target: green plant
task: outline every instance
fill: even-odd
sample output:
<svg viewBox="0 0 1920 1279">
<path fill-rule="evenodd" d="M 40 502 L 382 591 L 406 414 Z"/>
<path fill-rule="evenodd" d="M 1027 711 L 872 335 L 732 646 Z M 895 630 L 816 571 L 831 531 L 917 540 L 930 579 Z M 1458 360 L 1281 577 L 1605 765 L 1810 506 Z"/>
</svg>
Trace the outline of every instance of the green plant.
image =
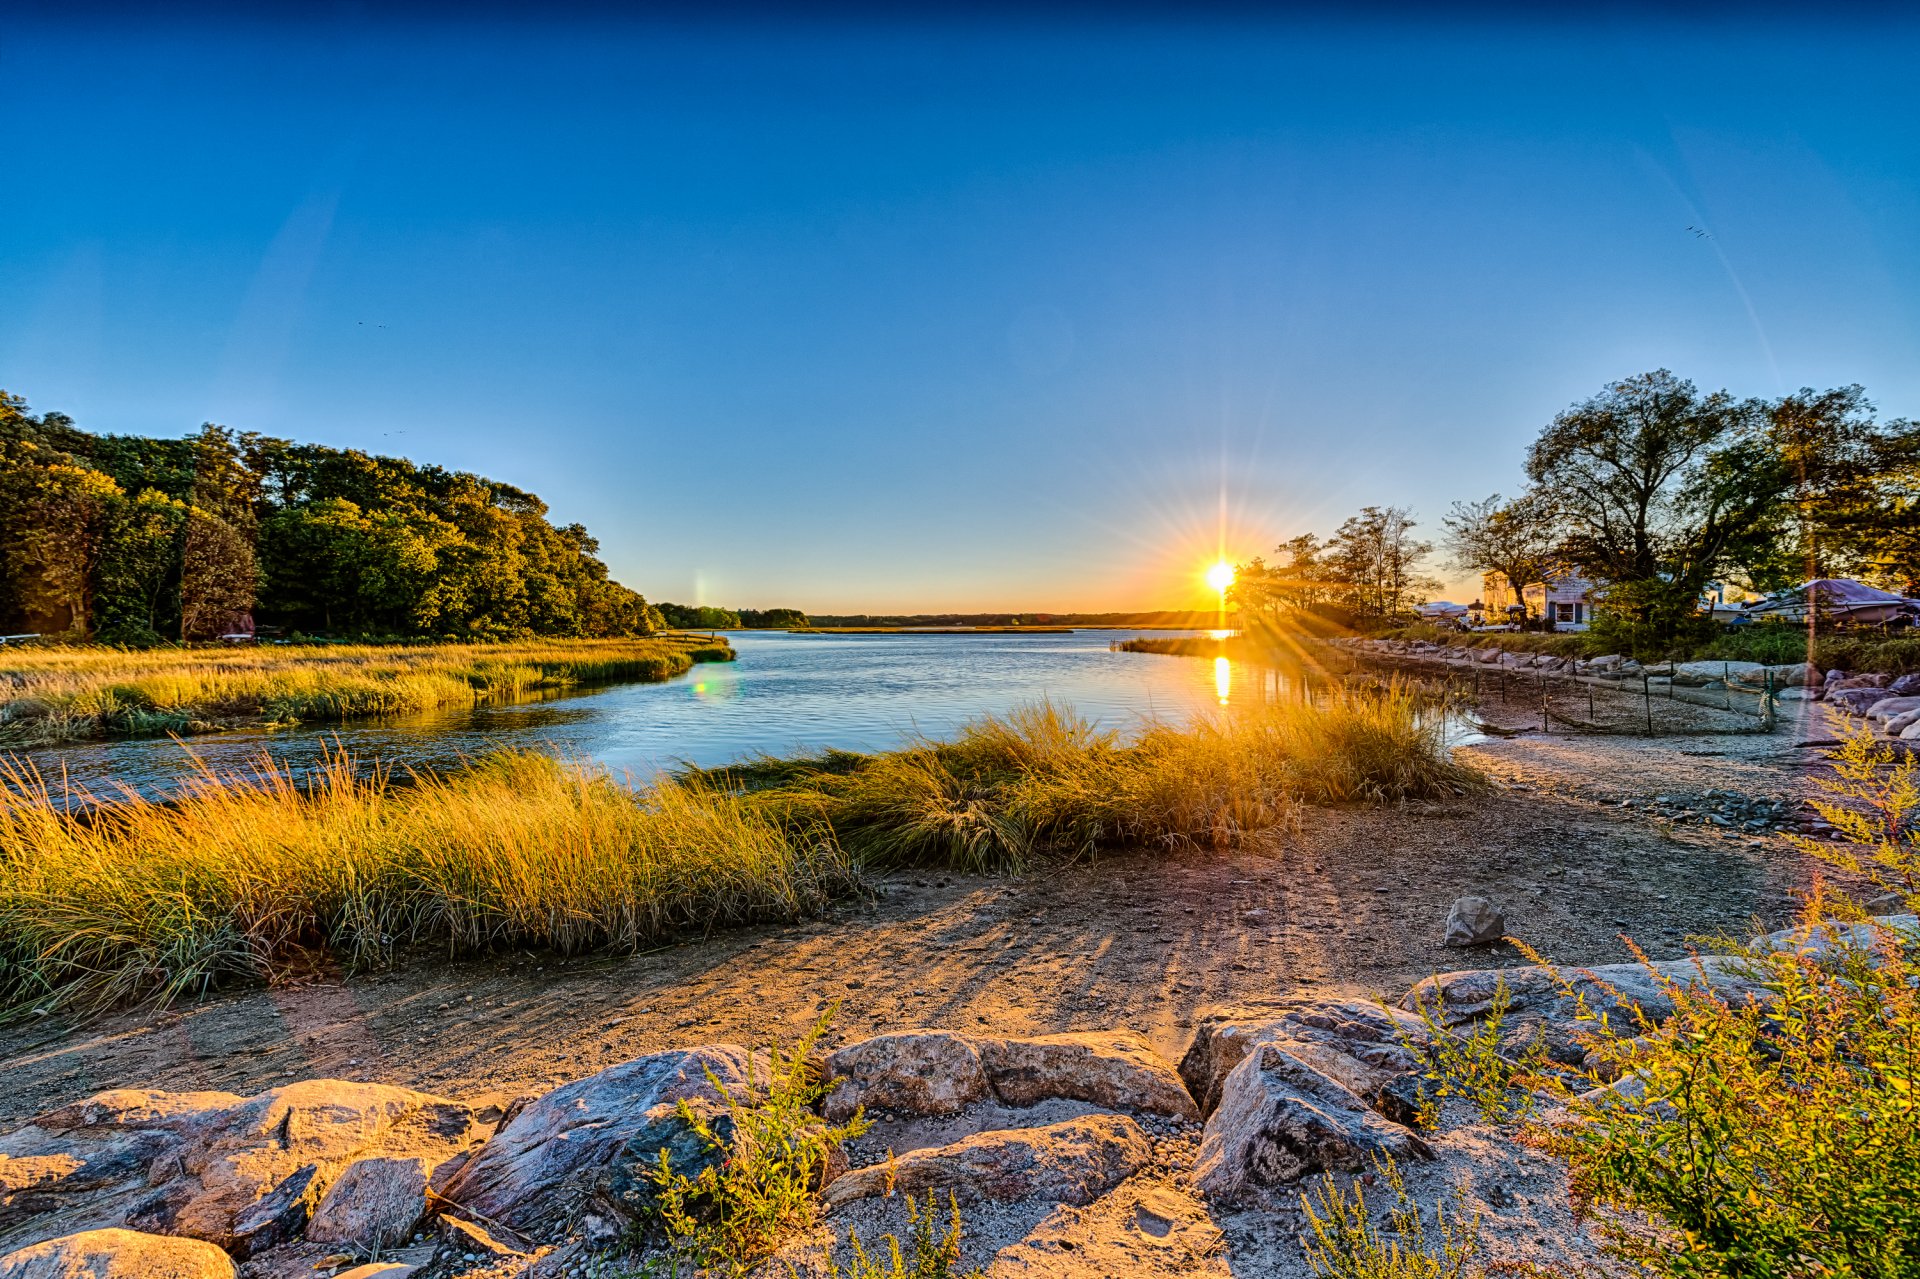
<svg viewBox="0 0 1920 1279">
<path fill-rule="evenodd" d="M 840 1125 L 830 1125 L 814 1108 L 826 1087 L 808 1059 L 835 1012 L 829 1009 L 789 1055 L 770 1045 L 767 1088 L 762 1096 L 750 1076 L 745 1090 L 730 1090 L 709 1072 L 709 1082 L 724 1102 L 718 1113 L 680 1101 L 677 1115 L 714 1157 L 691 1177 L 676 1169 L 664 1148 L 648 1174 L 655 1191 L 657 1220 L 665 1235 L 667 1262 L 672 1272 L 741 1275 L 768 1258 L 784 1239 L 816 1218 L 817 1197 L 839 1146 L 866 1131 L 869 1125 L 862 1112 Z"/>
<path fill-rule="evenodd" d="M 1875 738 L 1870 728 L 1863 727 L 1848 734 L 1832 759 L 1833 775 L 1815 779 L 1823 796 L 1809 802 L 1844 840 L 1839 844 L 1797 836 L 1793 841 L 1804 852 L 1852 874 L 1863 876 L 1883 891 L 1899 894 L 1910 911 L 1920 899 L 1920 757 L 1901 751 Z"/>
<path fill-rule="evenodd" d="M 1330 1174 L 1325 1174 L 1312 1199 L 1302 1194 L 1301 1202 L 1314 1238 L 1306 1247 L 1307 1262 L 1316 1279 L 1463 1279 L 1478 1272 L 1476 1261 L 1481 1247 L 1479 1214 L 1468 1207 L 1464 1188 L 1456 1188 L 1452 1213 L 1439 1201 L 1428 1215 L 1407 1188 L 1398 1167 L 1390 1157 L 1376 1164 L 1376 1173 L 1393 1197 L 1383 1225 L 1376 1225 L 1358 1178 L 1344 1191 Z"/>
<path fill-rule="evenodd" d="M 1524 1040 L 1516 1053 L 1507 1042 L 1506 1022 L 1512 999 L 1504 978 L 1497 981 L 1487 1013 L 1465 1033 L 1444 1023 L 1439 999 L 1416 998 L 1414 1009 L 1427 1031 L 1424 1042 L 1409 1039 L 1406 1046 L 1423 1061 L 1425 1086 L 1417 1110 L 1421 1126 L 1436 1127 L 1440 1100 L 1452 1096 L 1469 1101 L 1486 1124 L 1507 1125 L 1526 1120 L 1537 1102 L 1530 1086 L 1547 1057 L 1538 1036 Z"/>
<path fill-rule="evenodd" d="M 856 1232 L 849 1232 L 848 1246 L 852 1254 L 850 1265 L 845 1270 L 834 1262 L 831 1279 L 973 1279 L 980 1271 L 958 1272 L 962 1219 L 956 1197 L 949 1191 L 949 1216 L 946 1230 L 938 1231 L 931 1195 L 923 1207 L 907 1196 L 909 1227 L 907 1248 L 904 1254 L 900 1240 L 892 1234 L 883 1237 L 887 1251 L 877 1258 L 869 1254 Z"/>
</svg>

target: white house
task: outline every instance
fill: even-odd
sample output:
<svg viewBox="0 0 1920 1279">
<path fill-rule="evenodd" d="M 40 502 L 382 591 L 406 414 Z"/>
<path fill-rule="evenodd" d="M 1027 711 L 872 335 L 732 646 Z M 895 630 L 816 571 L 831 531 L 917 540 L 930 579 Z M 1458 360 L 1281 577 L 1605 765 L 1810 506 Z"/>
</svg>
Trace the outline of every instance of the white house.
<svg viewBox="0 0 1920 1279">
<path fill-rule="evenodd" d="M 1503 573 L 1491 572 L 1483 575 L 1483 612 L 1489 623 L 1503 620 L 1509 609 L 1523 602 L 1530 617 L 1550 619 L 1558 630 L 1585 631 L 1591 623 L 1594 583 L 1582 577 L 1571 576 L 1548 583 L 1537 582 L 1525 585 L 1517 596 Z"/>
</svg>

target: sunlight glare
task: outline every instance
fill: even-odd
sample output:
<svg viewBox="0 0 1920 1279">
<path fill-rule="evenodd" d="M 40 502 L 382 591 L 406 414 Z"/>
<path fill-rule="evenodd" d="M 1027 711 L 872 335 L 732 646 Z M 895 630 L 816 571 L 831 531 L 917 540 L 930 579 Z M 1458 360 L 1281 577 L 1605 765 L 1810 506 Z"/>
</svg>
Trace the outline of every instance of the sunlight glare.
<svg viewBox="0 0 1920 1279">
<path fill-rule="evenodd" d="M 1215 658 L 1214 667 L 1214 680 L 1217 697 L 1220 705 L 1224 706 L 1228 705 L 1231 685 L 1231 665 L 1229 659 L 1223 656 Z"/>
<path fill-rule="evenodd" d="M 1206 582 L 1216 592 L 1223 593 L 1233 584 L 1235 577 L 1234 565 L 1222 561 L 1216 563 L 1206 571 Z"/>
</svg>

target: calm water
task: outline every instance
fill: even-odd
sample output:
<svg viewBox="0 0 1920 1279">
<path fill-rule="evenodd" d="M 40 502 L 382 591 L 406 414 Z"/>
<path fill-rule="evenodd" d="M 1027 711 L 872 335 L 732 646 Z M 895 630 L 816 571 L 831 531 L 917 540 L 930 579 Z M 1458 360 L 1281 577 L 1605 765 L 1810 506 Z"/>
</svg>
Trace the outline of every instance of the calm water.
<svg viewBox="0 0 1920 1279">
<path fill-rule="evenodd" d="M 827 747 L 866 751 L 894 747 L 913 734 L 945 736 L 971 718 L 1047 697 L 1105 725 L 1132 731 L 1152 719 L 1180 724 L 1195 714 L 1283 693 L 1294 695 L 1270 669 L 1199 658 L 1111 652 L 1108 644 L 1133 632 L 1091 631 L 1068 634 L 897 635 L 847 636 L 734 633 L 737 663 L 703 665 L 665 684 L 623 685 L 572 697 L 309 730 L 228 733 L 191 738 L 190 751 L 215 769 L 246 768 L 266 754 L 299 772 L 337 742 L 357 758 L 419 768 L 443 768 L 488 751 L 514 746 L 550 750 L 644 777 L 680 762 L 718 766 L 760 752 L 780 754 Z M 84 745 L 26 753 L 48 778 L 66 775 L 91 789 L 117 783 L 162 793 L 195 767 L 185 750 L 166 738 Z"/>
</svg>

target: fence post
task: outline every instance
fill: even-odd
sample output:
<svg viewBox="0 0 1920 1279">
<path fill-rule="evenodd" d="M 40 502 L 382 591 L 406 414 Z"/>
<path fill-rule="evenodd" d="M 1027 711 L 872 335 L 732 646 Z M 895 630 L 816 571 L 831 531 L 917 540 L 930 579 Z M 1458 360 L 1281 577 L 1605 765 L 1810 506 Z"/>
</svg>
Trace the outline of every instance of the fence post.
<svg viewBox="0 0 1920 1279">
<path fill-rule="evenodd" d="M 1542 699 L 1542 730 L 1545 734 L 1550 731 L 1549 720 L 1549 698 L 1548 685 L 1543 671 L 1539 673 L 1540 688 Z"/>
<path fill-rule="evenodd" d="M 1653 736 L 1653 723 L 1651 713 L 1650 677 L 1643 673 L 1643 704 L 1645 712 L 1646 732 L 1647 736 Z"/>
</svg>

